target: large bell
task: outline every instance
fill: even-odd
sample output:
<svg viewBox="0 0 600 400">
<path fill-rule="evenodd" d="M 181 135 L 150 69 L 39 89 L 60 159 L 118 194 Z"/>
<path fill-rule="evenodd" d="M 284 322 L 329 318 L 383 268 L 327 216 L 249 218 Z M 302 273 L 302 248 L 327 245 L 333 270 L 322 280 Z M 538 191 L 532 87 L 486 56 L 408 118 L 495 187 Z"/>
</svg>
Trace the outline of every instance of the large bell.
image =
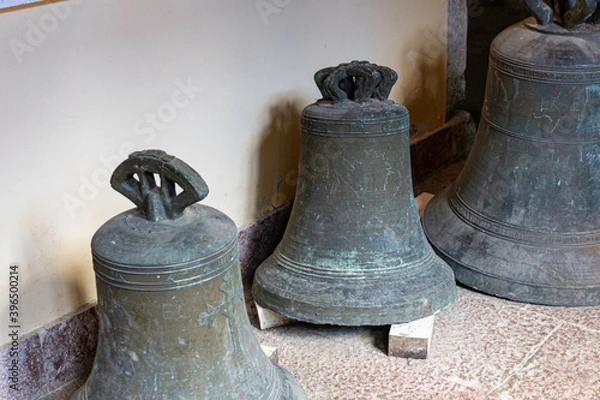
<svg viewBox="0 0 600 400">
<path fill-rule="evenodd" d="M 393 70 L 365 62 L 355 62 L 321 70 L 315 74 L 315 80 L 324 98 L 303 109 L 301 121 L 302 128 L 297 192 L 289 222 L 284 235 L 276 250 L 256 271 L 253 286 L 253 296 L 258 304 L 290 318 L 320 324 L 349 325 L 382 325 L 415 320 L 433 314 L 455 300 L 456 288 L 452 270 L 435 255 L 424 236 L 415 205 L 412 189 L 409 153 L 409 116 L 406 108 L 386 99 L 397 77 Z"/>
<path fill-rule="evenodd" d="M 585 21 L 591 14 L 578 6 L 558 15 L 544 1 L 527 1 L 535 16 L 505 30 L 496 37 L 491 46 L 485 101 L 478 133 L 464 169 L 454 184 L 430 202 L 423 216 L 424 230 L 434 247 L 453 268 L 458 281 L 484 292 L 519 301 L 552 305 L 600 305 L 600 27 Z M 575 28 L 569 29 L 559 25 L 562 21 Z"/>
<path fill-rule="evenodd" d="M 212 208 L 195 203 L 208 195 L 208 189 L 200 176 L 186 164 L 162 151 L 149 150 L 134 153 L 115 170 L 111 180 L 112 186 L 136 204 L 139 208 L 121 213 L 104 224 L 92 238 L 92 250 L 97 286 L 100 323 L 98 347 L 91 373 L 84 385 L 71 397 L 78 400 L 137 399 L 185 400 L 196 399 L 306 399 L 303 390 L 291 375 L 266 357 L 253 334 L 246 312 L 241 285 L 236 226 L 227 216 Z M 160 188 L 154 179 L 160 175 Z M 178 194 L 176 183 L 184 190 Z"/>
</svg>

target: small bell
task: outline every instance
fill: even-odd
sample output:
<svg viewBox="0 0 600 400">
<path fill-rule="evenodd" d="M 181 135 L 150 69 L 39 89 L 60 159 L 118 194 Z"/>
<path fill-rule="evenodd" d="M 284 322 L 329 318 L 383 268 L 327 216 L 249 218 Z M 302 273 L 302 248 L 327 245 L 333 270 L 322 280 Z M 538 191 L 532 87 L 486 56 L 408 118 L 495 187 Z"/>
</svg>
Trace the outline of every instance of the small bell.
<svg viewBox="0 0 600 400">
<path fill-rule="evenodd" d="M 423 233 L 413 197 L 409 153 L 409 118 L 407 108 L 386 99 L 398 75 L 391 69 L 366 62 L 354 62 L 318 71 L 314 78 L 324 98 L 303 109 L 301 124 L 302 128 L 297 192 L 289 222 L 283 238 L 274 253 L 256 270 L 252 294 L 258 304 L 290 318 L 320 324 L 349 325 L 384 325 L 415 320 L 428 316 L 445 307 L 455 299 L 456 291 L 454 277 L 450 268 L 434 254 Z"/>
<path fill-rule="evenodd" d="M 110 185 L 135 203 L 138 208 L 121 213 L 108 221 L 97 231 L 92 240 L 93 261 L 96 277 L 100 323 L 98 347 L 91 373 L 84 385 L 73 395 L 72 400 L 143 399 L 179 400 L 206 399 L 307 399 L 297 381 L 286 371 L 269 360 L 260 347 L 252 331 L 245 308 L 238 257 L 237 230 L 234 222 L 218 210 L 195 203 L 208 195 L 208 189 L 202 178 L 184 162 L 158 149 L 134 153 L 115 170 Z"/>
</svg>

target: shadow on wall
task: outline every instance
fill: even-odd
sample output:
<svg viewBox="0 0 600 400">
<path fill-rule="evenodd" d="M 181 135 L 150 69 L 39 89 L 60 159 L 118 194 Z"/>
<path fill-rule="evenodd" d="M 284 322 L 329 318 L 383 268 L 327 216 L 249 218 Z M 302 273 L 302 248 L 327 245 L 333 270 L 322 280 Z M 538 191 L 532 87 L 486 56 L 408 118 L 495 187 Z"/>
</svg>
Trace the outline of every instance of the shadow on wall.
<svg viewBox="0 0 600 400">
<path fill-rule="evenodd" d="M 445 98 L 446 88 L 446 73 L 447 27 L 440 27 L 432 30 L 425 29 L 416 36 L 407 41 L 407 43 L 421 43 L 425 37 L 424 46 L 410 48 L 403 53 L 399 64 L 408 67 L 411 71 L 398 71 L 399 75 L 398 83 L 396 85 L 404 88 L 401 102 L 408 110 L 410 114 L 411 132 L 411 137 L 418 133 L 428 132 L 442 125 L 445 121 L 445 102 L 440 103 L 440 95 Z M 403 76 L 410 76 L 410 81 L 403 81 Z"/>
<path fill-rule="evenodd" d="M 32 399 L 58 388 L 76 376 L 87 374 L 91 370 L 97 337 L 97 319 L 78 316 L 78 323 L 71 324 L 65 319 L 60 319 L 45 330 L 30 334 L 27 332 L 40 327 L 35 326 L 40 315 L 60 307 L 69 309 L 81 305 L 88 300 L 83 286 L 75 272 L 69 276 L 58 275 L 52 272 L 52 267 L 59 263 L 72 265 L 72 272 L 92 268 L 81 256 L 62 246 L 55 229 L 48 219 L 44 218 L 40 208 L 24 216 L 22 222 L 25 229 L 19 240 L 21 259 L 18 265 L 18 313 L 15 320 L 10 322 L 11 327 L 9 338 L 20 341 L 18 345 L 10 343 L 3 350 L 0 361 L 1 365 L 18 364 L 17 390 L 7 388 L 13 381 L 4 378 L 0 384 L 0 392 L 7 394 L 7 399 Z M 28 303 L 20 303 L 26 299 Z M 3 307 L 8 310 L 8 304 Z"/>
<path fill-rule="evenodd" d="M 255 270 L 261 262 L 272 253 L 283 235 L 291 209 L 290 201 L 294 199 L 297 180 L 300 140 L 300 122 L 301 110 L 300 101 L 292 97 L 282 96 L 280 100 L 275 101 L 269 108 L 269 119 L 261 133 L 260 145 L 256 155 L 258 159 L 256 163 L 258 170 L 256 174 L 250 173 L 256 181 L 247 204 L 254 204 L 253 213 L 254 217 L 253 221 L 241 228 L 238 238 L 240 246 L 240 258 L 243 280 L 246 287 L 250 286 Z"/>
<path fill-rule="evenodd" d="M 22 283 L 27 282 L 27 286 L 20 288 L 29 299 L 36 298 L 39 303 L 44 305 L 44 309 L 78 307 L 89 301 L 89 297 L 86 293 L 86 289 L 79 278 L 79 272 L 89 272 L 92 268 L 88 255 L 91 251 L 89 247 L 76 251 L 79 247 L 75 245 L 69 245 L 69 239 L 59 237 L 50 219 L 44 219 L 42 212 L 33 212 L 24 218 L 23 226 L 28 227 L 28 234 L 19 241 L 22 245 L 25 265 L 21 273 L 23 277 Z M 68 266 L 67 270 L 73 272 L 69 275 L 57 275 L 53 272 L 56 265 Z M 35 313 L 32 309 L 31 313 Z"/>
<path fill-rule="evenodd" d="M 445 81 L 442 79 L 445 66 L 445 61 L 443 57 L 439 57 L 433 60 L 422 59 L 414 59 L 411 64 L 415 78 L 420 83 L 414 87 L 419 89 L 412 90 L 406 95 L 403 101 L 403 105 L 409 110 L 410 118 L 410 133 L 412 137 L 418 133 L 428 132 L 438 127 L 437 120 L 439 116 L 431 114 L 437 111 L 432 105 L 439 102 L 438 96 L 445 94 L 445 89 L 441 91 L 432 88 L 445 88 Z M 443 119 L 438 122 L 443 125 Z"/>
<path fill-rule="evenodd" d="M 282 206 L 294 198 L 296 187 L 299 157 L 300 137 L 300 119 L 302 107 L 297 99 L 285 97 L 275 102 L 269 109 L 269 121 L 261 133 L 260 147 L 258 153 L 258 169 L 255 198 L 251 199 L 250 204 L 256 204 L 253 214 L 257 217 L 269 211 Z"/>
</svg>

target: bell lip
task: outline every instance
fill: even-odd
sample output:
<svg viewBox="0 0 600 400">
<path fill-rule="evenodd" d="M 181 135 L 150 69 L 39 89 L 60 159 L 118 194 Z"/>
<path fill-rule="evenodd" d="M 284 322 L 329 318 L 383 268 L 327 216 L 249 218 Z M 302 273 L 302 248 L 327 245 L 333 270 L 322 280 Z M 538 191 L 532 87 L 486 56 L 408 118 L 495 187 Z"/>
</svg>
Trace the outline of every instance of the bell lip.
<svg viewBox="0 0 600 400">
<path fill-rule="evenodd" d="M 279 382 L 278 392 L 273 394 L 280 396 L 276 398 L 295 400 L 308 400 L 308 397 L 299 381 L 287 370 L 275 362 L 271 361 L 272 366 L 276 372 L 275 375 Z"/>
<path fill-rule="evenodd" d="M 400 293 L 399 287 L 409 287 L 400 271 L 396 279 L 388 275 L 379 280 L 371 279 L 362 281 L 354 279 L 348 280 L 325 279 L 317 276 L 306 277 L 278 264 L 272 255 L 259 266 L 255 273 L 252 289 L 253 298 L 260 305 L 284 316 L 295 320 L 322 325 L 351 326 L 378 326 L 409 322 L 430 316 L 452 304 L 456 298 L 456 285 L 453 270 L 441 259 L 433 253 L 433 262 L 424 270 L 415 274 L 411 279 L 428 278 L 431 283 L 415 294 Z M 326 301 L 318 293 L 344 293 L 340 298 L 333 298 Z M 372 305 L 372 301 L 375 292 L 378 299 L 388 294 L 385 304 Z M 352 295 L 345 285 L 351 285 L 361 298 Z M 341 305 L 350 297 L 355 304 L 349 305 Z M 276 284 L 284 281 L 293 282 L 285 287 Z M 277 278 L 262 276 L 266 274 L 277 274 Z M 308 286 L 315 291 L 309 293 L 305 292 Z"/>
<path fill-rule="evenodd" d="M 453 187 L 448 187 L 433 198 L 425 208 L 422 220 L 424 233 L 438 255 L 453 269 L 457 281 L 476 290 L 499 297 L 521 302 L 544 305 L 561 306 L 600 306 L 600 271 L 597 284 L 575 286 L 571 285 L 559 286 L 553 286 L 548 282 L 529 282 L 512 279 L 508 272 L 503 276 L 493 269 L 504 259 L 494 252 L 488 255 L 487 262 L 476 266 L 464 260 L 464 252 L 462 258 L 448 249 L 460 236 L 469 235 L 474 238 L 473 242 L 481 243 L 480 247 L 491 248 L 495 245 L 502 244 L 504 249 L 510 249 L 513 254 L 518 254 L 520 262 L 516 265 L 545 265 L 540 261 L 541 249 L 547 252 L 550 246 L 536 247 L 529 244 L 517 242 L 490 235 L 465 223 L 454 213 L 449 205 L 448 195 Z M 569 257 L 565 255 L 565 246 L 558 246 L 551 248 L 555 252 L 546 258 L 555 261 L 562 255 L 562 259 L 566 261 Z M 446 217 L 446 225 L 452 228 L 452 232 L 440 228 L 438 222 L 433 216 L 435 211 Z M 572 246 L 576 250 L 599 248 L 595 246 Z M 571 264 L 575 272 L 578 265 Z"/>
<path fill-rule="evenodd" d="M 264 372 L 270 373 L 271 378 L 268 380 L 272 383 L 268 389 L 267 399 L 304 400 L 309 400 L 301 384 L 289 371 L 278 364 L 269 360 L 269 370 Z M 93 375 L 90 375 L 83 384 L 76 391 L 70 398 L 70 400 L 89 400 L 90 398 L 97 399 L 99 396 L 92 396 L 88 395 L 89 389 L 89 383 L 90 379 L 94 379 Z M 115 393 L 99 393 L 100 396 L 104 396 L 113 394 Z"/>
</svg>

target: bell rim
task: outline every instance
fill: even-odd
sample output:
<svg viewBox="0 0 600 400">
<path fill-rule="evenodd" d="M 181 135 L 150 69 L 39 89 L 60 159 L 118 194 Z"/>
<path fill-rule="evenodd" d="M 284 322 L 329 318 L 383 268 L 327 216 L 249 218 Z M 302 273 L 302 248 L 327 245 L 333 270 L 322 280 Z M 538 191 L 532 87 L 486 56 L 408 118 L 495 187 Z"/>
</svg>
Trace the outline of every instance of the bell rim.
<svg viewBox="0 0 600 400">
<path fill-rule="evenodd" d="M 597 284 L 553 286 L 550 282 L 517 280 L 508 275 L 510 271 L 504 271 L 503 276 L 497 272 L 502 259 L 496 252 L 480 254 L 476 258 L 484 261 L 477 265 L 466 259 L 476 257 L 474 247 L 465 247 L 472 252 L 465 251 L 460 256 L 450 249 L 452 245 L 457 245 L 458 238 L 469 235 L 472 243 L 478 243 L 480 248 L 488 249 L 504 245 L 504 249 L 510 249 L 511 254 L 518 255 L 519 265 L 541 268 L 552 264 L 540 261 L 540 254 L 546 253 L 546 260 L 553 260 L 556 265 L 561 254 L 566 264 L 570 249 L 599 251 L 600 245 L 574 246 L 552 246 L 536 247 L 529 243 L 522 243 L 491 235 L 466 223 L 454 212 L 449 204 L 449 197 L 452 187 L 448 187 L 432 199 L 425 209 L 422 220 L 424 233 L 436 252 L 454 271 L 457 281 L 476 290 L 499 297 L 521 302 L 546 305 L 563 306 L 589 306 L 600 305 L 600 267 L 597 272 Z M 440 214 L 445 218 L 444 229 L 440 228 Z M 578 264 L 570 263 L 571 269 L 576 270 Z M 540 277 L 531 270 L 530 275 Z M 552 249 L 552 255 L 547 254 Z"/>
<path fill-rule="evenodd" d="M 590 286 L 579 288 L 561 288 L 545 286 L 531 285 L 513 282 L 483 273 L 476 273 L 471 269 L 460 264 L 440 252 L 440 256 L 450 265 L 454 272 L 458 282 L 472 289 L 485 294 L 505 299 L 522 303 L 550 306 L 576 307 L 589 306 L 596 306 L 600 305 L 600 301 L 596 300 L 588 300 L 600 298 L 600 289 L 596 286 Z M 525 292 L 532 292 L 535 294 L 528 296 L 516 295 L 513 293 L 522 293 Z M 560 300 L 553 301 L 550 299 L 572 299 L 568 303 Z M 542 298 L 551 300 L 549 301 L 541 300 Z"/>
<path fill-rule="evenodd" d="M 400 272 L 395 279 L 388 275 L 375 279 L 364 280 L 356 279 L 350 280 L 315 277 L 306 277 L 280 265 L 272 255 L 260 265 L 255 274 L 252 289 L 253 298 L 259 305 L 292 319 L 315 324 L 345 326 L 378 326 L 409 322 L 430 316 L 452 304 L 456 298 L 456 285 L 453 271 L 443 260 L 434 254 L 432 249 L 433 258 L 430 266 L 411 277 L 411 281 L 418 281 L 424 278 L 437 278 L 436 284 L 423 285 L 422 290 L 411 297 L 409 293 L 399 293 L 398 287 L 407 288 L 411 286 Z M 331 293 L 344 293 L 340 298 L 327 300 L 318 295 L 322 290 Z M 390 294 L 384 304 L 371 304 L 375 292 L 378 299 L 384 298 L 386 293 Z M 285 287 L 277 286 L 285 280 L 292 283 Z M 268 274 L 277 274 L 277 279 L 263 276 Z M 353 285 L 351 290 L 340 285 Z M 311 293 L 306 293 L 306 287 L 311 287 Z M 351 295 L 359 292 L 360 298 Z M 354 304 L 347 304 L 350 297 Z M 302 282 L 309 284 L 303 287 Z"/>
</svg>

